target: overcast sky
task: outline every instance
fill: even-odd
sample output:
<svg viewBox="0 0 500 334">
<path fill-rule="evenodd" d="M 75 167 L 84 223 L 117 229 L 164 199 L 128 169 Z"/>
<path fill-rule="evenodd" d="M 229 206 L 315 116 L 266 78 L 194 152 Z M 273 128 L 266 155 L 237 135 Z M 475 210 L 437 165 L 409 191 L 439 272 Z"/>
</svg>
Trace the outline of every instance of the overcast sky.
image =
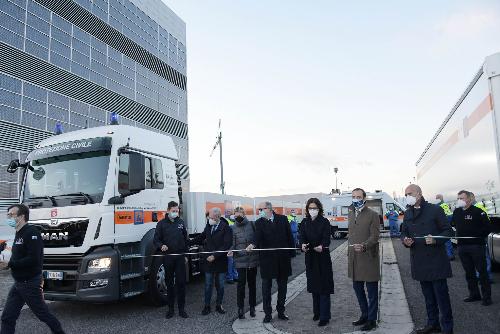
<svg viewBox="0 0 500 334">
<path fill-rule="evenodd" d="M 227 194 L 254 196 L 328 191 L 335 186 L 334 167 L 339 167 L 338 178 L 343 190 L 357 186 L 400 194 L 415 174 L 415 162 L 487 56 L 500 50 L 500 2 L 492 0 L 397 1 L 377 1 L 179 0 L 164 0 L 187 24 L 188 97 L 191 191 L 218 192 L 220 179 L 218 151 L 209 156 L 216 138 L 218 119 L 222 118 L 224 170 Z"/>
</svg>

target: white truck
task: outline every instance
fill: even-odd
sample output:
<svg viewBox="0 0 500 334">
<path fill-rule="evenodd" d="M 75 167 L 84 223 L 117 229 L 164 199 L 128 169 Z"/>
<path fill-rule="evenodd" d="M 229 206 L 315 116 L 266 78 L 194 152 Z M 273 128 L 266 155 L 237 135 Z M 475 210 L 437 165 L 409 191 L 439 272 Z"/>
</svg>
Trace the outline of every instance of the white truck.
<svg viewBox="0 0 500 334">
<path fill-rule="evenodd" d="M 51 300 L 71 300 L 97 302 L 114 301 L 145 293 L 152 304 L 161 305 L 165 303 L 164 269 L 160 257 L 149 257 L 156 252 L 152 246 L 152 240 L 157 222 L 163 218 L 169 201 L 179 201 L 179 191 L 176 165 L 177 155 L 173 141 L 169 136 L 122 124 L 80 130 L 50 137 L 37 145 L 24 162 L 13 160 L 7 169 L 12 172 L 19 168 L 24 168 L 24 174 L 20 202 L 30 206 L 30 223 L 40 229 L 44 243 L 44 258 L 43 269 L 45 298 Z M 196 274 L 198 264 L 190 257 L 188 275 Z"/>
<path fill-rule="evenodd" d="M 322 201 L 324 206 L 325 216 L 329 219 L 331 227 L 331 231 L 333 238 L 338 239 L 344 238 L 348 233 L 348 215 L 349 207 L 352 203 L 352 192 L 343 192 L 340 194 L 329 195 Z M 404 210 L 404 206 L 395 201 L 388 193 L 377 190 L 374 192 L 367 192 L 366 206 L 378 213 L 381 223 L 381 229 L 389 229 L 389 222 L 385 215 L 389 210 L 394 209 L 399 213 L 398 228 L 399 230 L 402 221 Z"/>
<path fill-rule="evenodd" d="M 454 207 L 458 191 L 463 189 L 471 191 L 475 194 L 477 201 L 481 201 L 486 207 L 495 233 L 490 234 L 488 239 L 490 254 L 493 260 L 500 263 L 500 193 L 500 106 L 500 52 L 486 58 L 481 67 L 442 124 L 416 163 L 417 183 L 422 186 L 425 195 L 428 199 L 432 200 L 436 194 L 443 194 L 444 200 Z"/>
</svg>

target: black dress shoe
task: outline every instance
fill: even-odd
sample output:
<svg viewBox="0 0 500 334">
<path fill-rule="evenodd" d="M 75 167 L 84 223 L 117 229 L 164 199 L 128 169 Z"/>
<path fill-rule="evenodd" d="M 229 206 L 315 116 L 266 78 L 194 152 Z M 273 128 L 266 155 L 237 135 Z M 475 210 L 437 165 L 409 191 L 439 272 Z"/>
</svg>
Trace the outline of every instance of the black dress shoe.
<svg viewBox="0 0 500 334">
<path fill-rule="evenodd" d="M 314 315 L 313 317 L 313 321 L 318 321 L 320 317 L 318 316 L 320 315 Z"/>
<path fill-rule="evenodd" d="M 376 322 L 377 321 L 369 320 L 359 329 L 362 331 L 370 331 L 376 328 Z"/>
<path fill-rule="evenodd" d="M 362 317 L 361 317 L 356 321 L 352 322 L 352 325 L 357 326 L 364 325 L 367 321 L 367 319 Z"/>
<path fill-rule="evenodd" d="M 326 326 L 329 322 L 329 320 L 320 320 L 318 324 L 319 328 L 320 327 Z"/>
<path fill-rule="evenodd" d="M 424 334 L 437 333 L 441 333 L 441 329 L 439 325 L 432 326 L 426 325 L 427 326 L 417 329 L 416 332 L 418 334 Z"/>
<path fill-rule="evenodd" d="M 186 310 L 181 309 L 183 310 L 179 310 L 179 316 L 185 319 L 188 318 L 188 314 L 184 311 Z"/>
<path fill-rule="evenodd" d="M 284 313 L 279 313 L 278 316 L 279 319 L 287 321 L 289 320 L 289 317 Z"/>
<path fill-rule="evenodd" d="M 166 318 L 169 319 L 173 317 L 174 316 L 174 312 L 173 308 L 169 308 L 166 314 Z"/>
<path fill-rule="evenodd" d="M 471 302 L 480 301 L 482 300 L 480 296 L 470 296 L 466 298 L 462 301 L 467 302 Z"/>
<path fill-rule="evenodd" d="M 251 305 L 250 310 L 250 315 L 252 318 L 256 316 L 256 314 L 255 307 L 252 307 Z"/>
<path fill-rule="evenodd" d="M 263 323 L 270 323 L 272 318 L 271 315 L 266 314 L 263 320 Z"/>
<path fill-rule="evenodd" d="M 238 318 L 241 319 L 245 319 L 244 310 L 243 308 L 239 308 L 238 311 Z"/>
<path fill-rule="evenodd" d="M 216 311 L 221 314 L 225 314 L 226 312 L 221 305 L 216 305 Z"/>
<path fill-rule="evenodd" d="M 492 302 L 491 298 L 488 297 L 483 299 L 481 304 L 484 306 L 488 306 L 492 304 Z"/>
<path fill-rule="evenodd" d="M 206 305 L 203 309 L 201 314 L 203 315 L 207 315 L 212 312 L 211 311 L 211 310 L 209 305 Z"/>
</svg>

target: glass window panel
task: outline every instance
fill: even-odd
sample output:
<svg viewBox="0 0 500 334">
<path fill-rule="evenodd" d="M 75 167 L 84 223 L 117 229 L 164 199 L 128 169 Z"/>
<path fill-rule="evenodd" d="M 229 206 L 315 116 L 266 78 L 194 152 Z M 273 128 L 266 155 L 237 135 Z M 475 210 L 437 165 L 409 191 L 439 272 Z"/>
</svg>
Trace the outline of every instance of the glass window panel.
<svg viewBox="0 0 500 334">
<path fill-rule="evenodd" d="M 26 96 L 24 96 L 23 99 L 22 109 L 26 111 L 29 111 L 36 114 L 44 116 L 47 114 L 47 107 L 45 102 L 43 102 L 33 99 L 29 98 Z"/>
<path fill-rule="evenodd" d="M 92 60 L 91 65 L 91 69 L 100 74 L 106 76 L 108 71 L 107 67 L 99 62 Z"/>
<path fill-rule="evenodd" d="M 92 5 L 91 1 L 89 0 L 73 0 L 77 3 L 84 8 L 88 10 L 90 10 L 90 9 Z"/>
<path fill-rule="evenodd" d="M 1 89 L 0 90 L 0 104 L 1 104 L 13 107 L 20 109 L 21 107 L 21 95 Z"/>
<path fill-rule="evenodd" d="M 71 36 L 68 34 L 57 28 L 53 26 L 51 30 L 51 37 L 69 46 L 71 46 Z"/>
<path fill-rule="evenodd" d="M 69 98 L 63 95 L 53 92 L 49 91 L 48 94 L 48 100 L 49 104 L 63 108 L 68 109 L 69 107 Z"/>
<path fill-rule="evenodd" d="M 22 124 L 28 126 L 39 129 L 44 130 L 46 129 L 46 117 L 37 115 L 24 111 L 23 110 L 22 117 Z"/>
<path fill-rule="evenodd" d="M 7 28 L 7 29 L 20 35 L 24 35 L 24 24 L 21 22 L 6 14 L 2 12 L 0 12 L 0 26 Z"/>
<path fill-rule="evenodd" d="M 106 78 L 100 74 L 95 72 L 91 70 L 90 73 L 90 80 L 95 83 L 102 86 L 102 87 L 106 87 Z"/>
<path fill-rule="evenodd" d="M 45 102 L 47 99 L 47 91 L 43 88 L 24 82 L 23 89 L 23 93 L 24 95 L 37 100 Z"/>
<path fill-rule="evenodd" d="M 102 53 L 99 51 L 93 48 L 91 48 L 91 58 L 94 60 L 98 61 L 103 64 L 105 64 L 107 60 L 107 58 L 106 54 Z"/>
<path fill-rule="evenodd" d="M 49 36 L 44 34 L 38 30 L 33 28 L 27 25 L 26 30 L 26 37 L 32 41 L 44 47 L 48 48 L 49 44 Z"/>
<path fill-rule="evenodd" d="M 86 67 L 79 64 L 75 62 L 72 62 L 71 69 L 72 72 L 77 75 L 86 79 L 88 79 L 90 74 L 90 70 Z"/>
<path fill-rule="evenodd" d="M 59 108 L 55 106 L 49 105 L 48 107 L 48 111 L 47 116 L 50 118 L 64 122 L 68 122 L 69 120 L 69 111 L 65 109 Z"/>
<path fill-rule="evenodd" d="M 65 44 L 62 43 L 52 38 L 51 40 L 51 44 L 50 46 L 52 51 L 54 51 L 61 55 L 67 57 L 65 58 L 70 58 L 71 56 L 71 48 Z"/>
<path fill-rule="evenodd" d="M 107 22 L 108 17 L 107 12 L 104 11 L 97 6 L 94 5 L 92 8 L 92 13 L 102 20 L 106 22 Z"/>
<path fill-rule="evenodd" d="M 90 45 L 86 44 L 75 38 L 73 38 L 72 43 L 73 49 L 77 50 L 83 54 L 87 56 L 91 55 L 90 54 Z"/>
<path fill-rule="evenodd" d="M 70 109 L 72 112 L 76 112 L 82 115 L 88 116 L 89 105 L 80 101 L 72 99 L 70 99 Z"/>
<path fill-rule="evenodd" d="M 107 48 L 106 44 L 99 40 L 94 37 L 92 37 L 91 40 L 91 46 L 99 51 L 104 54 L 108 53 L 107 52 Z"/>
<path fill-rule="evenodd" d="M 91 119 L 89 119 L 89 128 L 92 127 L 96 127 L 105 125 L 106 124 L 102 121 Z"/>
<path fill-rule="evenodd" d="M 121 63 L 118 62 L 111 58 L 108 58 L 108 66 L 113 69 L 117 71 L 121 71 L 122 70 L 122 66 Z"/>
<path fill-rule="evenodd" d="M 33 42 L 28 39 L 25 42 L 25 51 L 30 54 L 42 59 L 47 60 L 48 58 L 48 54 L 49 52 L 47 48 L 43 47 L 38 44 Z"/>
<path fill-rule="evenodd" d="M 106 118 L 106 112 L 103 110 L 99 108 L 92 106 L 90 106 L 89 112 L 89 116 L 98 120 L 105 122 Z"/>
<path fill-rule="evenodd" d="M 35 15 L 30 13 L 28 13 L 27 17 L 27 21 L 28 25 L 39 30 L 47 35 L 49 34 L 50 30 L 50 24 L 47 22 L 41 19 Z"/>
<path fill-rule="evenodd" d="M 5 1 L 0 1 L 0 11 L 4 12 L 17 19 L 20 21 L 24 22 L 25 16 L 25 9 L 24 5 L 22 6 L 21 7 L 15 4 L 10 1 L 7 1 L 3 0 Z"/>
<path fill-rule="evenodd" d="M 123 28 L 123 26 L 121 22 L 116 18 L 110 15 L 109 18 L 109 24 L 114 28 L 120 32 L 122 32 Z"/>
<path fill-rule="evenodd" d="M 48 22 L 50 21 L 50 11 L 44 7 L 35 2 L 31 0 L 28 0 L 28 11 L 34 14 Z"/>
<path fill-rule="evenodd" d="M 70 70 L 70 66 L 71 62 L 70 60 L 54 52 L 51 52 L 50 57 L 50 62 L 64 69 L 69 70 Z"/>
<path fill-rule="evenodd" d="M 21 81 L 19 80 L 0 73 L 0 88 L 2 88 L 12 92 L 21 93 Z"/>
<path fill-rule="evenodd" d="M 0 105 L 0 119 L 2 120 L 11 122 L 16 123 L 20 123 L 20 120 L 21 112 L 19 109 L 6 106 Z"/>
<path fill-rule="evenodd" d="M 120 63 L 122 63 L 122 53 L 110 47 L 108 51 L 108 56 L 113 59 Z"/>
<path fill-rule="evenodd" d="M 0 41 L 4 42 L 20 50 L 24 49 L 23 48 L 23 41 L 25 39 L 17 34 L 12 33 L 12 31 L 8 30 L 3 27 L 0 26 Z"/>
<path fill-rule="evenodd" d="M 72 54 L 72 60 L 82 65 L 90 67 L 90 58 L 87 56 L 75 50 L 74 50 Z"/>
<path fill-rule="evenodd" d="M 52 19 L 52 25 L 68 33 L 70 33 L 72 30 L 72 24 L 68 21 L 58 15 L 54 13 L 53 12 Z"/>
<path fill-rule="evenodd" d="M 73 26 L 73 37 L 74 37 L 85 43 L 90 45 L 91 35 L 89 34 L 85 31 L 76 26 Z"/>
<path fill-rule="evenodd" d="M 86 122 L 89 119 L 85 116 L 84 116 L 71 112 L 70 115 L 70 123 L 81 127 L 85 127 L 87 125 Z"/>
</svg>

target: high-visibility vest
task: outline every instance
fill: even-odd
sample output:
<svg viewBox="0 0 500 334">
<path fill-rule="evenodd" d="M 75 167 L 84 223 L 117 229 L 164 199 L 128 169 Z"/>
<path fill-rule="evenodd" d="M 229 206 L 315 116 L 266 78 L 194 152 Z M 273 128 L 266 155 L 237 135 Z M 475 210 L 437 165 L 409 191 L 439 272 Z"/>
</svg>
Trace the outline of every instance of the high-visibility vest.
<svg viewBox="0 0 500 334">
<path fill-rule="evenodd" d="M 482 202 L 477 202 L 473 205 L 481 209 L 482 210 L 486 213 L 487 213 L 487 209 L 486 208 L 483 204 Z"/>
<path fill-rule="evenodd" d="M 440 206 L 443 210 L 446 216 L 448 216 L 452 215 L 451 209 L 450 208 L 447 203 L 442 202 L 440 205 Z"/>
<path fill-rule="evenodd" d="M 287 217 L 289 223 L 290 223 L 295 220 L 295 216 L 289 215 Z"/>
<path fill-rule="evenodd" d="M 234 225 L 234 221 L 228 218 L 226 218 L 227 221 L 229 226 L 230 226 Z"/>
</svg>

